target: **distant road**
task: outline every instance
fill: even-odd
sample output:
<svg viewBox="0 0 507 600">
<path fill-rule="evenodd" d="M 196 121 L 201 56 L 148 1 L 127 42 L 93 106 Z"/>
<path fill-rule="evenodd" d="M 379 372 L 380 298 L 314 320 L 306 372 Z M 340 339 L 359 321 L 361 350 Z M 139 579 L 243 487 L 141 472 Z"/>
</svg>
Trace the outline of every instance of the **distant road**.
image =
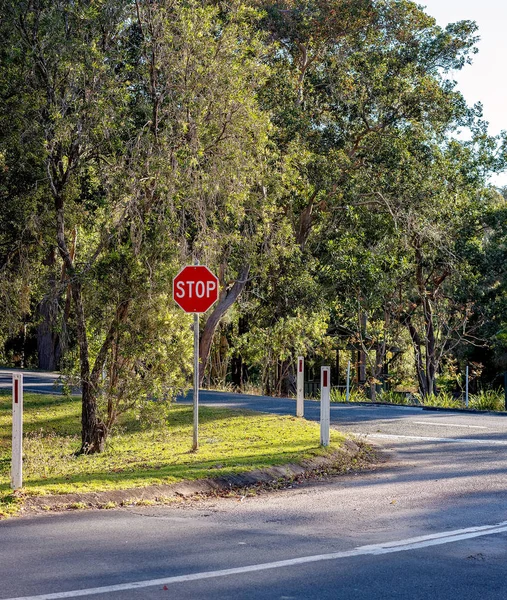
<svg viewBox="0 0 507 600">
<path fill-rule="evenodd" d="M 12 373 L 23 373 L 24 387 L 24 392 L 30 392 L 50 394 L 61 393 L 62 388 L 58 381 L 60 374 L 56 372 L 46 372 L 30 371 L 22 369 L 0 369 L 0 390 L 12 388 Z"/>
<path fill-rule="evenodd" d="M 368 437 L 370 440 L 390 446 L 394 443 L 402 441 L 422 442 L 426 441 L 442 443 L 456 441 L 467 444 L 473 444 L 481 448 L 486 444 L 507 447 L 507 413 L 473 413 L 453 411 L 435 411 L 422 408 L 393 405 L 375 405 L 366 403 L 348 404 L 331 404 L 331 423 L 342 431 Z M 281 415 L 295 415 L 295 401 L 287 398 L 277 398 L 200 390 L 200 404 L 231 408 L 240 408 Z M 304 406 L 304 417 L 309 420 L 319 421 L 320 417 L 320 402 L 306 400 Z M 192 402 L 192 392 L 184 398 L 179 398 L 177 402 Z"/>
</svg>

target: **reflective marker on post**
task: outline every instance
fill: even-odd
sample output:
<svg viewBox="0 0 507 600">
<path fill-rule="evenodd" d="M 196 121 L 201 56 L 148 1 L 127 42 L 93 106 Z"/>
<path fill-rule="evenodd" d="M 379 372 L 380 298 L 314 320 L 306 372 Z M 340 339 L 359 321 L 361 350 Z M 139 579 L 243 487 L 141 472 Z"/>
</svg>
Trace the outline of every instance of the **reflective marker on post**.
<svg viewBox="0 0 507 600">
<path fill-rule="evenodd" d="M 298 357 L 297 380 L 297 389 L 296 412 L 296 417 L 304 417 L 304 357 Z"/>
<path fill-rule="evenodd" d="M 321 367 L 321 390 L 320 413 L 321 437 L 321 446 L 329 446 L 330 440 L 330 367 Z"/>
<path fill-rule="evenodd" d="M 11 488 L 15 490 L 22 488 L 22 452 L 23 430 L 23 375 L 20 373 L 13 373 L 12 378 L 13 389 L 12 432 L 12 451 L 11 474 Z"/>
</svg>

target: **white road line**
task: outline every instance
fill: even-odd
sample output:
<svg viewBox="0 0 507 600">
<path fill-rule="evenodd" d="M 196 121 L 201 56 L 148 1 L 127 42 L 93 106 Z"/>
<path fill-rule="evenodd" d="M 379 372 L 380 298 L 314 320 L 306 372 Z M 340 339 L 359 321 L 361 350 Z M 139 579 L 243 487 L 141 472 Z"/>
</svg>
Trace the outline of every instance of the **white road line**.
<svg viewBox="0 0 507 600">
<path fill-rule="evenodd" d="M 504 446 L 507 445 L 507 440 L 472 439 L 470 438 L 445 438 L 429 437 L 405 435 L 383 434 L 367 434 L 356 433 L 352 434 L 360 437 L 365 436 L 369 438 L 381 439 L 404 440 L 411 440 L 433 442 L 447 442 L 460 443 L 475 444 L 496 445 L 500 445 Z"/>
<path fill-rule="evenodd" d="M 457 424 L 445 423 L 429 421 L 412 421 L 413 424 L 430 425 L 444 427 L 470 428 L 481 429 L 488 429 L 488 427 L 484 426 L 471 425 Z"/>
<path fill-rule="evenodd" d="M 180 583 L 268 570 L 324 561 L 350 558 L 365 555 L 379 555 L 414 550 L 451 543 L 468 539 L 507 532 L 507 521 L 493 525 L 481 526 L 422 536 L 382 544 L 363 546 L 352 550 L 297 558 L 228 569 L 204 572 L 100 587 L 30 596 L 11 598 L 3 600 L 60 600 L 64 599 L 160 586 L 167 586 Z"/>
</svg>

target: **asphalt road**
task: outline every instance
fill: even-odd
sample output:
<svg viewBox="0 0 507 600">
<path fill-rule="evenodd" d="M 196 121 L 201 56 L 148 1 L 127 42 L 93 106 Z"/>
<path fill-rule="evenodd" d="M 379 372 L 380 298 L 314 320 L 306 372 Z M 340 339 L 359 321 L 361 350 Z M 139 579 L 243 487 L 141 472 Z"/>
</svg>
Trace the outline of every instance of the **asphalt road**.
<svg viewBox="0 0 507 600">
<path fill-rule="evenodd" d="M 40 393 L 53 394 L 61 392 L 61 387 L 58 382 L 59 377 L 59 373 L 53 372 L 44 372 L 30 371 L 19 369 L 0 369 L 0 390 L 4 389 L 12 389 L 12 373 L 14 372 L 23 374 L 24 391 Z"/>
<path fill-rule="evenodd" d="M 280 599 L 412 599 L 504 600 L 507 596 L 507 418 L 495 415 L 424 411 L 417 408 L 336 405 L 332 407 L 332 426 L 373 442 L 388 451 L 391 457 L 387 464 L 369 472 L 313 482 L 252 497 L 198 500 L 165 507 L 140 507 L 118 510 L 54 514 L 0 522 L 0 599 L 50 600 L 58 598 L 122 599 Z M 295 414 L 295 401 L 201 392 L 201 402 L 246 407 L 272 412 Z M 305 408 L 307 418 L 318 418 L 319 404 L 307 401 Z"/>
</svg>

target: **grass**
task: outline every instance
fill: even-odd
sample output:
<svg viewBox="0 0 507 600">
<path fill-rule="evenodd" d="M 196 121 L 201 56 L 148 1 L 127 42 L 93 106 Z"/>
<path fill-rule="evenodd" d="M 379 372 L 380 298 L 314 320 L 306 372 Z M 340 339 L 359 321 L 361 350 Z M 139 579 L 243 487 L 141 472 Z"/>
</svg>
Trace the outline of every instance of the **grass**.
<svg viewBox="0 0 507 600">
<path fill-rule="evenodd" d="M 347 400 L 346 390 L 337 388 L 331 388 L 330 397 L 330 401 L 333 403 L 345 403 Z M 359 390 L 354 388 L 349 390 L 349 395 L 348 402 L 370 402 L 364 391 L 361 389 Z"/>
<path fill-rule="evenodd" d="M 504 391 L 500 389 L 496 390 L 482 390 L 476 394 L 471 394 L 469 401 L 469 407 L 479 410 L 497 411 L 501 411 L 505 410 L 505 398 Z"/>
<path fill-rule="evenodd" d="M 23 489 L 13 494 L 10 488 L 11 424 L 11 395 L 0 396 L 0 517 L 17 513 L 25 496 L 104 491 L 139 487 L 234 474 L 260 468 L 296 462 L 326 453 L 337 448 L 344 439 L 337 431 L 331 431 L 331 446 L 327 449 L 320 448 L 319 424 L 288 416 L 280 416 L 201 406 L 199 431 L 200 447 L 197 453 L 190 452 L 192 441 L 192 406 L 174 405 L 169 409 L 167 422 L 146 428 L 132 415 L 123 419 L 116 433 L 109 438 L 106 449 L 102 454 L 87 456 L 76 456 L 80 440 L 80 399 L 73 397 L 25 394 L 24 405 L 24 466 Z"/>
<path fill-rule="evenodd" d="M 394 391 L 385 391 L 383 390 L 378 393 L 376 400 L 379 402 L 383 402 L 400 405 L 422 405 L 430 407 L 436 407 L 456 409 L 465 409 L 465 400 L 461 397 L 454 397 L 450 392 L 440 391 L 437 395 L 431 394 L 422 399 L 418 394 L 407 397 L 405 393 Z M 505 398 L 503 389 L 491 390 L 481 391 L 475 394 L 471 394 L 469 398 L 469 408 L 482 411 L 493 411 L 500 412 L 505 411 Z M 349 402 L 368 402 L 370 401 L 363 390 L 358 390 L 354 388 L 350 390 Z M 343 389 L 331 388 L 331 402 L 341 403 L 346 402 L 346 395 Z"/>
</svg>

